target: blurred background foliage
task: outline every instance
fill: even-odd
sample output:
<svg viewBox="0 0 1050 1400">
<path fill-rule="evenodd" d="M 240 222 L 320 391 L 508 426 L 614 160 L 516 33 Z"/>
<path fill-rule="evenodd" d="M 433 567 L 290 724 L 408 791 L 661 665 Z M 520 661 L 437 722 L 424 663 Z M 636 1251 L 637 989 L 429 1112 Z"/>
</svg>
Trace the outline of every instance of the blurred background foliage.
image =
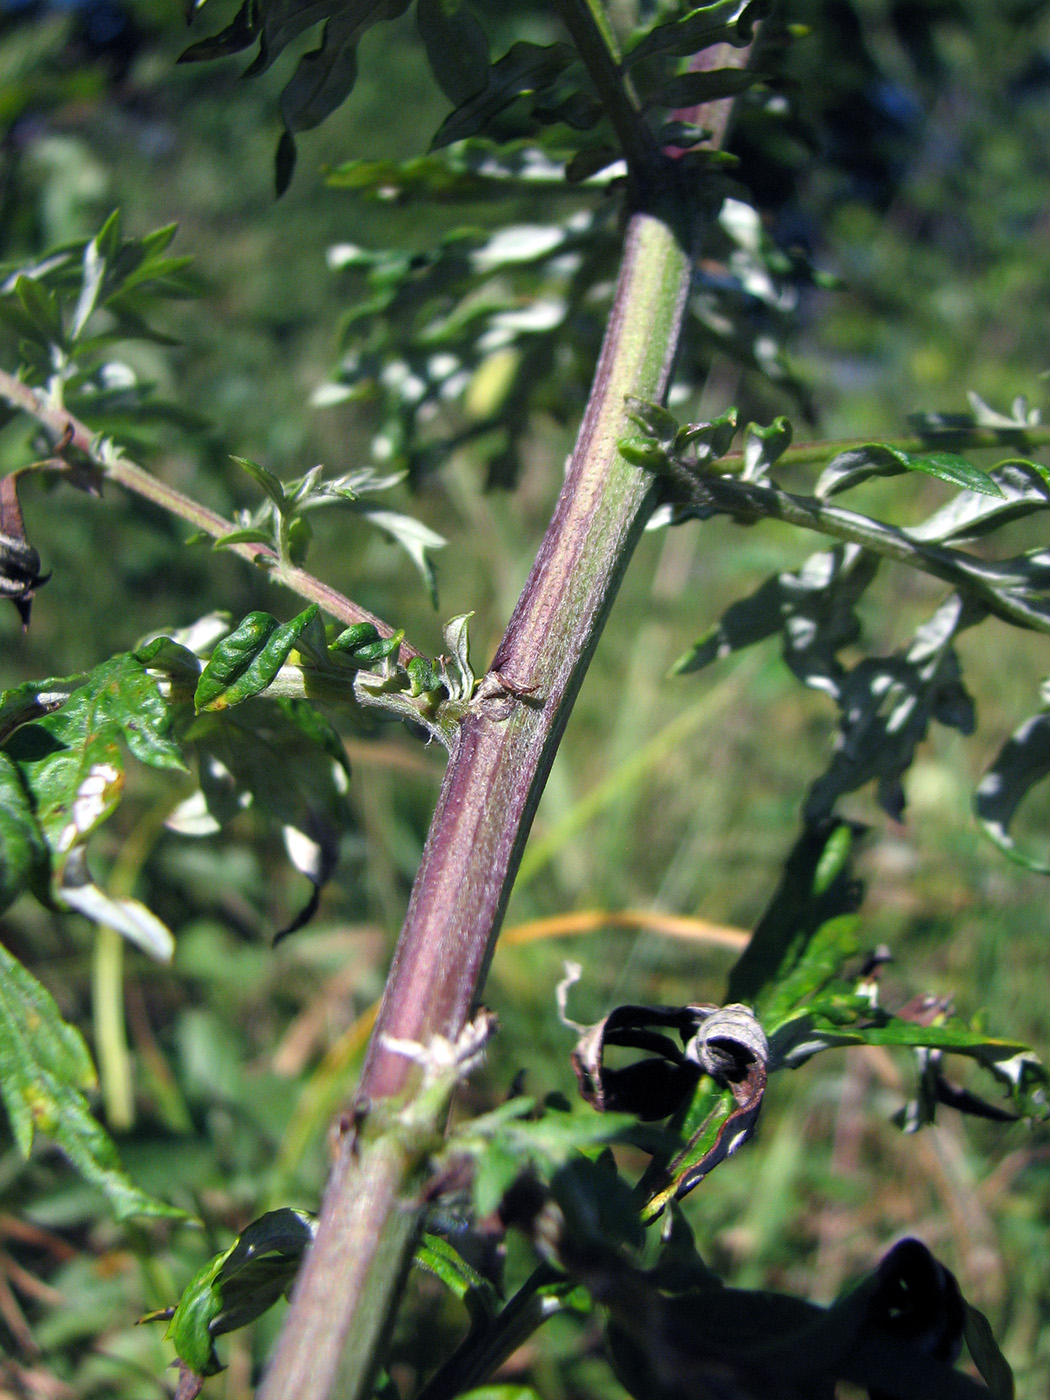
<svg viewBox="0 0 1050 1400">
<path fill-rule="evenodd" d="M 162 830 L 174 794 L 148 774 L 95 841 L 111 883 L 135 889 L 179 935 L 170 969 L 129 952 L 123 964 L 125 1024 L 107 996 L 115 955 L 86 928 L 21 901 L 4 920 L 3 937 L 91 1037 L 103 1078 L 102 1112 L 139 1184 L 200 1214 L 207 1228 L 115 1226 L 45 1143 L 25 1165 L 5 1136 L 0 1172 L 0 1393 L 39 1398 L 170 1394 L 170 1347 L 135 1318 L 174 1300 L 196 1267 L 262 1209 L 316 1204 L 326 1160 L 326 1126 L 352 1085 L 440 781 L 441 755 L 392 730 L 350 741 L 354 822 L 315 924 L 273 950 L 269 939 L 304 899 L 271 831 L 247 813 L 223 839 L 197 843 Z M 293 477 L 321 460 L 335 473 L 367 463 L 376 426 L 367 405 L 306 406 L 334 370 L 342 321 L 362 285 L 325 264 L 330 245 L 422 250 L 459 224 L 494 229 L 506 214 L 480 205 L 432 211 L 326 187 L 325 170 L 350 159 L 411 157 L 446 114 L 409 19 L 370 31 L 353 99 L 319 130 L 302 136 L 295 182 L 278 204 L 271 195 L 277 92 L 290 64 L 258 82 L 239 82 L 240 63 L 176 67 L 188 33 L 174 0 L 8 1 L 0 10 L 0 260 L 93 233 L 116 205 L 134 234 L 177 220 L 176 253 L 193 253 L 202 298 L 164 308 L 174 350 L 134 345 L 127 358 L 172 401 L 202 416 L 204 430 L 154 429 L 149 466 L 224 513 L 256 502 L 231 452 Z M 788 254 L 803 248 L 836 286 L 798 282 L 788 357 L 800 391 L 776 390 L 707 346 L 708 386 L 679 416 L 712 416 L 733 401 L 755 416 L 793 412 L 799 436 L 893 435 L 909 411 L 964 409 L 967 389 L 1004 410 L 1018 392 L 1043 404 L 1050 283 L 1050 14 L 1039 0 L 789 0 L 783 18 L 807 28 L 769 85 L 782 121 L 753 121 L 745 99 L 733 142 L 773 240 Z M 593 1020 L 616 1001 L 720 1001 L 732 948 L 659 928 L 661 912 L 749 930 L 768 897 L 796 830 L 798 803 L 828 754 L 834 715 L 820 695 L 799 692 L 772 649 L 669 683 L 663 672 L 732 599 L 813 548 L 769 523 L 745 532 L 722 522 L 645 537 L 579 701 L 537 818 L 487 993 L 503 1032 L 462 1110 L 493 1103 L 524 1067 L 531 1092 L 572 1091 L 571 1034 L 555 1019 L 553 990 L 567 952 L 585 965 L 576 1014 Z M 903 1141 L 888 1118 L 910 1093 L 915 1069 L 903 1056 L 834 1055 L 777 1082 L 756 1141 L 687 1202 L 702 1248 L 733 1283 L 787 1287 L 825 1302 L 905 1232 L 922 1236 L 992 1317 L 1026 1396 L 1045 1395 L 1050 1356 L 1046 1229 L 1050 1199 L 1050 1133 L 952 1118 Z M 1009 865 L 977 835 L 968 796 L 999 743 L 1032 708 L 1045 668 L 1043 639 L 992 623 L 960 642 L 979 708 L 975 738 L 935 732 L 911 769 L 905 825 L 893 825 L 863 792 L 845 810 L 865 823 L 866 941 L 893 948 L 885 1000 L 892 1007 L 918 992 L 955 993 L 959 1011 L 1050 1053 L 1045 967 L 1046 882 Z M 26 636 L 5 616 L 0 684 L 72 672 L 162 626 L 183 626 L 212 608 L 292 610 L 239 561 L 184 545 L 181 525 L 112 492 L 102 503 L 33 484 L 23 495 L 29 533 L 53 573 Z M 524 424 L 517 488 L 484 492 L 486 442 L 464 447 L 420 483 L 407 507 L 451 541 L 437 559 L 441 614 L 433 614 L 410 564 L 362 525 L 322 520 L 310 567 L 434 652 L 441 618 L 472 609 L 475 659 L 489 656 L 524 579 L 556 493 L 576 422 L 541 405 Z M 559 1318 L 507 1370 L 551 1400 L 622 1393 L 596 1358 L 590 1325 Z M 420 1275 L 395 1340 L 393 1374 L 407 1394 L 464 1322 L 434 1281 Z M 941 595 L 931 580 L 888 570 L 864 614 L 873 651 L 901 644 Z M 246 1400 L 279 1317 L 222 1341 L 228 1367 L 208 1393 Z M 562 914 L 652 910 L 650 924 L 568 934 Z M 519 3 L 500 9 L 502 36 L 550 40 L 554 21 Z M 0 431 L 0 469 L 36 455 L 22 421 Z M 1045 842 L 1050 803 L 1033 798 L 1024 817 L 1029 845 Z M 932 509 L 944 488 L 924 481 L 909 507 Z M 544 205 L 514 216 L 544 221 Z"/>
</svg>

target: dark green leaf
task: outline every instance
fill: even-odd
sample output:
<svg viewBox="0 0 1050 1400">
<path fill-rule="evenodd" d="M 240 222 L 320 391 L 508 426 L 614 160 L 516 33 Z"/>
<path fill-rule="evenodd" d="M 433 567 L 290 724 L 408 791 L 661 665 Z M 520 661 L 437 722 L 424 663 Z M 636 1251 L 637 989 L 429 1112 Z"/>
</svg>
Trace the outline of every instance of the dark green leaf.
<svg viewBox="0 0 1050 1400">
<path fill-rule="evenodd" d="M 718 0 L 714 3 L 695 9 L 670 22 L 659 25 L 645 33 L 625 55 L 624 64 L 629 66 L 640 60 L 660 55 L 676 57 L 690 56 L 716 43 L 726 42 L 742 45 L 750 42 L 753 20 L 758 19 L 769 6 L 741 0 Z"/>
<path fill-rule="evenodd" d="M 974 801 L 975 810 L 987 836 L 1012 860 L 1035 873 L 1050 874 L 1050 861 L 1025 854 L 1017 845 L 1009 829 L 1018 808 L 1033 787 L 1050 774 L 1050 714 L 1043 712 L 1025 721 L 1004 744 L 976 790 Z"/>
<path fill-rule="evenodd" d="M 223 30 L 190 46 L 181 53 L 177 61 L 181 63 L 197 62 L 215 59 L 240 52 L 251 45 L 258 36 L 254 19 L 255 9 L 255 0 L 244 0 L 232 22 Z"/>
<path fill-rule="evenodd" d="M 286 191 L 290 184 L 293 176 L 296 162 L 296 145 L 292 133 L 286 130 L 280 136 L 275 155 L 275 193 L 278 198 Z"/>
<path fill-rule="evenodd" d="M 260 610 L 247 615 L 233 632 L 220 641 L 201 674 L 194 700 L 197 711 L 224 709 L 266 689 L 293 649 L 298 634 L 317 611 L 315 604 L 283 625 L 271 615 Z"/>
<path fill-rule="evenodd" d="M 738 95 L 761 80 L 761 75 L 745 69 L 727 68 L 714 70 L 690 72 L 671 79 L 646 98 L 646 107 L 661 106 L 671 108 L 687 108 Z"/>
<path fill-rule="evenodd" d="M 457 106 L 473 98 L 487 86 L 490 59 L 488 42 L 484 31 L 473 14 L 462 0 L 417 0 L 417 24 L 432 71 L 445 96 Z"/>
<path fill-rule="evenodd" d="M 979 1372 L 987 1383 L 992 1400 L 1014 1400 L 1015 1390 L 1013 1372 L 997 1343 L 988 1319 L 968 1302 L 965 1306 L 964 1338 L 971 1356 Z"/>
<path fill-rule="evenodd" d="M 483 133 L 491 120 L 522 94 L 528 92 L 542 92 L 549 89 L 574 59 L 576 54 L 569 45 L 560 43 L 545 46 L 519 41 L 489 70 L 487 84 L 483 90 L 457 108 L 444 122 L 432 141 L 432 149 L 439 149 L 454 142 Z"/>
<path fill-rule="evenodd" d="M 1046 469 L 1037 463 L 1020 460 L 1010 460 L 998 464 L 986 478 L 995 484 L 999 495 L 991 496 L 985 492 L 968 491 L 961 493 L 921 524 L 908 529 L 909 537 L 918 541 L 946 544 L 978 538 L 1010 522 L 1050 507 L 1050 485 Z"/>
</svg>

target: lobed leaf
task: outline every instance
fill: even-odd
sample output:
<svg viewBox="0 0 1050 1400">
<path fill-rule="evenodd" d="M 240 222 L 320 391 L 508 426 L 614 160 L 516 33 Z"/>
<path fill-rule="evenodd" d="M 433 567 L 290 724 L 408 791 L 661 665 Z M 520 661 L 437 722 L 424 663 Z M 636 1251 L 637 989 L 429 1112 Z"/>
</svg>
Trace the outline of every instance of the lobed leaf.
<svg viewBox="0 0 1050 1400">
<path fill-rule="evenodd" d="M 629 67 L 640 60 L 661 56 L 672 57 L 690 56 L 717 43 L 730 43 L 740 47 L 751 42 L 754 24 L 770 7 L 762 0 L 717 0 L 711 4 L 696 8 L 671 21 L 658 25 L 644 33 L 625 53 L 624 66 Z"/>
<path fill-rule="evenodd" d="M 520 96 L 526 93 L 542 94 L 550 91 L 557 80 L 575 59 L 575 50 L 563 42 L 544 46 L 519 40 L 489 69 L 485 87 L 460 105 L 444 121 L 432 141 L 431 149 L 436 150 L 461 140 L 483 134 L 493 119 Z"/>
</svg>

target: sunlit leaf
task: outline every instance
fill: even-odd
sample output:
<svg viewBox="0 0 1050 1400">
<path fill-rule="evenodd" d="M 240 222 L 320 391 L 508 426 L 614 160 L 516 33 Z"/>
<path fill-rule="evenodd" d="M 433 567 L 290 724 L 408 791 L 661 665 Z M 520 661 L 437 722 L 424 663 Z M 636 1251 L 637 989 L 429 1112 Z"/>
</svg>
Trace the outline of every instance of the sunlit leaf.
<svg viewBox="0 0 1050 1400">
<path fill-rule="evenodd" d="M 120 1220 L 138 1215 L 180 1218 L 185 1213 L 156 1200 L 134 1186 L 121 1167 L 111 1139 L 90 1112 L 85 1093 L 95 1087 L 96 1077 L 90 1055 L 80 1033 L 62 1018 L 49 992 L 0 944 L 0 1090 L 20 1152 L 27 1157 L 38 1131 L 53 1139 L 84 1178 L 103 1192 L 115 1217 Z"/>
</svg>

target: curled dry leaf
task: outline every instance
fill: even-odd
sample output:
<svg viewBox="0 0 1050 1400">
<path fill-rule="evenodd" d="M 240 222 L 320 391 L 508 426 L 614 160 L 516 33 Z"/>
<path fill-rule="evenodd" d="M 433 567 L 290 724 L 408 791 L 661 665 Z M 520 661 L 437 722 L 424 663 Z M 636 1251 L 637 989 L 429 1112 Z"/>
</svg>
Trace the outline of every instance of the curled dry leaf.
<svg viewBox="0 0 1050 1400">
<path fill-rule="evenodd" d="M 678 1007 L 626 1005 L 617 1008 L 596 1025 L 584 1028 L 571 1058 L 583 1098 L 599 1111 L 626 1111 L 647 1122 L 667 1117 L 689 1106 L 702 1075 L 729 1090 L 735 1103 L 704 1150 L 695 1154 L 692 1136 L 672 1163 L 675 1196 L 683 1195 L 752 1135 L 760 1109 L 768 1075 L 769 1047 L 765 1034 L 752 1009 L 736 1003 L 723 1007 L 701 1004 Z M 617 1069 L 606 1064 L 606 1050 L 612 1047 L 649 1051 L 647 1057 Z"/>
</svg>

